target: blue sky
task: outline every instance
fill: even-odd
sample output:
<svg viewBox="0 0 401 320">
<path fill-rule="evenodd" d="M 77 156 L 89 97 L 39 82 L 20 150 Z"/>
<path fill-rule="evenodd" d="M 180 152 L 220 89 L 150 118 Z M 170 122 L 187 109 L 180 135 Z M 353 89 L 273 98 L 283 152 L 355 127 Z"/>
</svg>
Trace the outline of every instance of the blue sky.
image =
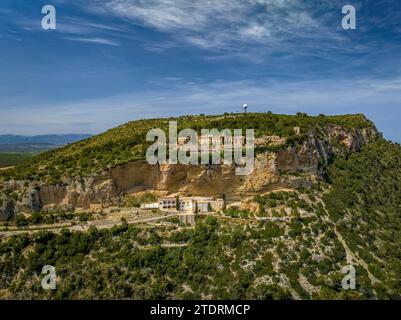
<svg viewBox="0 0 401 320">
<path fill-rule="evenodd" d="M 279 113 L 295 113 L 299 111 L 315 114 L 365 113 L 390 140 L 401 141 L 401 21 L 401 2 L 394 0 L 373 1 L 323 0 L 138 0 L 31 0 L 2 0 L 0 6 L 0 134 L 97 133 L 134 119 L 187 114 L 237 112 L 243 103 L 248 103 L 250 111 L 271 111 Z M 41 29 L 42 7 L 47 4 L 55 5 L 57 12 L 57 30 L 45 30 Z M 347 4 L 355 5 L 357 15 L 357 30 L 343 30 L 341 7 Z"/>
</svg>

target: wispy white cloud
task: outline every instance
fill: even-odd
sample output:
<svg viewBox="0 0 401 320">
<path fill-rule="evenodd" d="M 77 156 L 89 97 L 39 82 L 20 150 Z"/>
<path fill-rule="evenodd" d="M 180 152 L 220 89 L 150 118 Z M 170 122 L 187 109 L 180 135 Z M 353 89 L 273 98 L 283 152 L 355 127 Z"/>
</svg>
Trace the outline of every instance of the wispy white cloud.
<svg viewBox="0 0 401 320">
<path fill-rule="evenodd" d="M 126 32 L 122 27 L 114 24 L 107 24 L 96 22 L 78 17 L 68 16 L 58 20 L 57 31 L 62 33 L 69 34 L 95 35 L 98 34 L 105 33 L 109 35 L 117 35 Z"/>
<path fill-rule="evenodd" d="M 237 44 L 244 44 L 265 43 L 267 48 L 270 44 L 275 44 L 295 38 L 299 39 L 316 38 L 325 39 L 329 34 L 333 35 L 336 27 L 328 28 L 325 24 L 326 15 L 319 18 L 314 15 L 313 6 L 306 6 L 304 1 L 298 0 L 217 0 L 211 1 L 195 0 L 98 0 L 90 3 L 86 2 L 85 8 L 94 12 L 115 16 L 133 23 L 152 28 L 158 31 L 167 33 L 177 40 L 186 43 L 205 49 L 213 49 L 218 50 L 227 49 L 236 51 L 241 47 Z"/>
<path fill-rule="evenodd" d="M 57 32 L 74 36 L 74 38 L 102 38 L 121 44 L 127 41 L 135 41 L 149 51 L 160 51 L 181 46 L 192 46 L 230 56 L 240 57 L 257 62 L 263 61 L 266 55 L 273 54 L 278 50 L 285 52 L 301 51 L 305 54 L 318 54 L 322 57 L 332 56 L 333 52 L 350 53 L 366 53 L 371 49 L 368 43 L 364 46 L 356 45 L 352 43 L 347 33 L 339 31 L 343 0 L 313 0 L 309 1 L 299 0 L 91 0 L 93 1 L 77 0 L 72 4 L 81 10 L 92 13 L 91 17 L 85 18 L 59 15 Z M 163 33 L 167 36 L 157 40 L 136 34 L 133 27 L 138 25 Z M 32 30 L 40 30 L 40 23 L 23 18 L 17 18 L 18 23 Z M 67 1 L 55 0 L 60 6 L 65 5 Z M 114 22 L 110 22 L 110 17 L 116 18 Z M 96 19 L 97 14 L 100 18 Z"/>
<path fill-rule="evenodd" d="M 115 25 L 110 25 L 94 22 L 83 18 L 66 16 L 63 16 L 57 20 L 57 27 L 55 32 L 63 36 L 63 39 L 73 41 L 114 46 L 121 46 L 119 40 L 123 37 L 126 32 L 126 30 Z M 14 22 L 15 25 L 24 30 L 30 32 L 43 32 L 40 22 L 40 20 L 24 17 L 18 17 Z"/>
<path fill-rule="evenodd" d="M 115 46 L 119 46 L 121 45 L 117 42 L 113 40 L 102 38 L 92 38 L 74 37 L 64 37 L 64 39 L 72 41 L 76 41 L 81 42 L 98 44 L 102 45 Z"/>
</svg>

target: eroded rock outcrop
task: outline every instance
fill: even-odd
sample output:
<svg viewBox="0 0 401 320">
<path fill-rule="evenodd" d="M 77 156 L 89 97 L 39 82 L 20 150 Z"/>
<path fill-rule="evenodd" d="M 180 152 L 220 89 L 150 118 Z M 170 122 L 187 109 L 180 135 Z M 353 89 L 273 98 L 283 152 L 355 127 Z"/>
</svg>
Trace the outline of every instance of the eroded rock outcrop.
<svg viewBox="0 0 401 320">
<path fill-rule="evenodd" d="M 1 198 L 0 199 L 0 220 L 7 220 L 13 217 L 15 212 L 15 204 L 13 200 L 7 197 L 3 197 Z"/>
<path fill-rule="evenodd" d="M 65 180 L 63 185 L 45 185 L 38 183 L 27 183 L 23 181 L 8 181 L 7 186 L 10 191 L 19 190 L 20 196 L 15 206 L 16 211 L 27 212 L 38 211 L 49 206 L 58 206 L 66 208 L 87 208 L 92 204 L 108 204 L 117 203 L 121 195 L 145 190 L 162 191 L 169 193 L 179 192 L 185 195 L 210 196 L 225 196 L 228 201 L 237 201 L 247 196 L 251 196 L 282 187 L 306 184 L 322 174 L 320 164 L 327 164 L 333 156 L 349 152 L 356 152 L 366 143 L 376 138 L 378 134 L 374 129 L 346 130 L 338 126 L 330 125 L 323 132 L 308 132 L 304 141 L 275 153 L 271 152 L 256 154 L 254 171 L 249 176 L 236 176 L 234 165 L 188 165 L 176 164 L 150 165 L 145 161 L 135 161 L 108 170 L 96 176 L 87 177 L 79 180 Z M 306 182 L 299 179 L 284 178 L 282 173 L 304 172 L 311 178 Z M 14 209 L 10 202 L 6 202 L 6 207 L 1 207 L 3 217 L 9 216 Z"/>
</svg>

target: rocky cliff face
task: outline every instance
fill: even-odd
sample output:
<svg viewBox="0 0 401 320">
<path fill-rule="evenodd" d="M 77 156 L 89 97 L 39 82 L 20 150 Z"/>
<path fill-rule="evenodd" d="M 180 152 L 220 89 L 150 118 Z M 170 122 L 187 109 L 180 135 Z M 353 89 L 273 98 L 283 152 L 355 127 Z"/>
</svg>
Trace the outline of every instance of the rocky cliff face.
<svg viewBox="0 0 401 320">
<path fill-rule="evenodd" d="M 3 197 L 4 198 L 0 198 L 0 220 L 7 220 L 13 216 L 14 214 L 15 209 L 15 205 L 13 200 L 9 198 Z"/>
<path fill-rule="evenodd" d="M 55 186 L 23 181 L 10 181 L 6 182 L 7 193 L 18 192 L 19 196 L 17 202 L 6 196 L 0 209 L 0 218 L 7 219 L 15 212 L 27 212 L 38 211 L 45 207 L 57 206 L 71 209 L 76 208 L 87 208 L 92 204 L 109 204 L 116 203 L 121 195 L 145 190 L 162 191 L 169 193 L 179 192 L 184 195 L 211 196 L 220 196 L 225 195 L 228 201 L 238 201 L 244 197 L 258 194 L 281 187 L 288 187 L 295 183 L 293 179 L 283 178 L 282 173 L 303 172 L 313 180 L 321 175 L 321 164 L 327 164 L 333 156 L 349 152 L 356 152 L 365 144 L 377 137 L 378 133 L 374 129 L 352 130 L 348 131 L 338 126 L 331 125 L 322 132 L 309 132 L 304 142 L 275 153 L 268 152 L 259 154 L 255 157 L 255 169 L 249 176 L 235 176 L 235 166 L 217 165 L 159 165 L 150 165 L 145 161 L 135 161 L 109 170 L 97 176 L 88 177 L 80 180 L 65 179 L 64 184 Z M 308 183 L 305 179 L 296 183 Z"/>
<path fill-rule="evenodd" d="M 365 144 L 377 138 L 379 134 L 376 130 L 370 129 L 354 130 L 348 131 L 339 126 L 331 125 L 326 128 L 324 133 L 314 132 L 307 133 L 307 141 L 301 145 L 299 145 L 280 151 L 276 155 L 276 161 L 279 172 L 288 172 L 300 171 L 317 173 L 319 164 L 327 165 L 334 156 L 342 155 L 347 152 L 357 152 Z"/>
</svg>

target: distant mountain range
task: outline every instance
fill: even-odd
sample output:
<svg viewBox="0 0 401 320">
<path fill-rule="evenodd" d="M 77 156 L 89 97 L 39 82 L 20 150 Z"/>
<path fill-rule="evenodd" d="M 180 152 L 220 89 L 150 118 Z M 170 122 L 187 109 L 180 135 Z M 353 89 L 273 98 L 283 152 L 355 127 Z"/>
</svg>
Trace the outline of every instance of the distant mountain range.
<svg viewBox="0 0 401 320">
<path fill-rule="evenodd" d="M 66 144 L 76 142 L 91 137 L 91 135 L 87 134 L 51 134 L 47 135 L 26 136 L 16 135 L 0 135 L 0 152 L 39 152 L 66 145 Z"/>
</svg>

